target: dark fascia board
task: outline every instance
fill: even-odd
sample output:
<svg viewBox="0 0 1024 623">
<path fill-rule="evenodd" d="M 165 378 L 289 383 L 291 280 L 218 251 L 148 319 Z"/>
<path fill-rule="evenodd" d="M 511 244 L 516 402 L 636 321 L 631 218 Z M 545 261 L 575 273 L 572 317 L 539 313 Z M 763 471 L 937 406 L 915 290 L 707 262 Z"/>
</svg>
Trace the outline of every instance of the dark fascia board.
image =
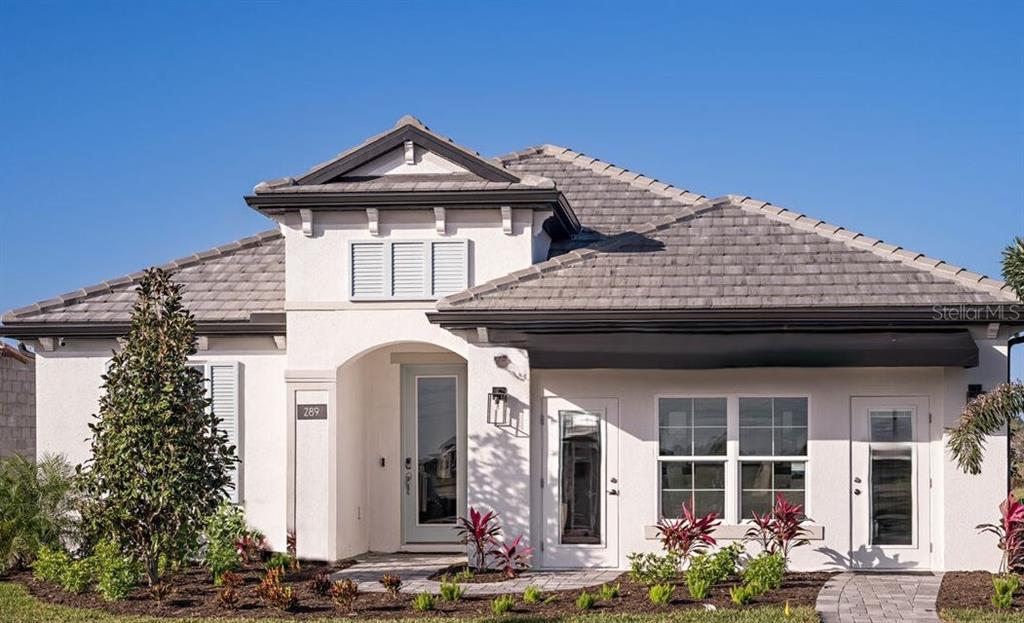
<svg viewBox="0 0 1024 623">
<path fill-rule="evenodd" d="M 41 337 L 64 337 L 107 338 L 120 337 L 128 333 L 131 324 L 127 322 L 60 323 L 50 322 L 48 323 L 20 323 L 0 325 L 0 336 L 18 339 L 29 339 Z M 269 319 L 254 321 L 224 321 L 196 322 L 196 335 L 213 336 L 235 336 L 250 335 L 263 336 L 286 335 L 286 324 L 284 320 Z"/>
<path fill-rule="evenodd" d="M 510 172 L 488 162 L 484 158 L 469 154 L 411 125 L 407 125 L 381 137 L 362 148 L 320 169 L 295 180 L 300 185 L 309 185 L 322 184 L 360 166 L 401 145 L 407 140 L 411 141 L 465 168 L 471 172 L 487 180 L 503 182 L 518 182 L 519 178 Z"/>
<path fill-rule="evenodd" d="M 484 327 L 529 333 L 561 332 L 680 331 L 724 329 L 805 328 L 845 328 L 849 329 L 887 327 L 949 327 L 1004 322 L 1021 323 L 1024 319 L 1015 305 L 1001 305 L 901 307 L 757 309 L 638 310 L 632 311 L 584 310 L 566 310 L 543 312 L 527 311 L 451 310 L 428 312 L 428 320 L 447 329 L 470 329 Z"/>
</svg>

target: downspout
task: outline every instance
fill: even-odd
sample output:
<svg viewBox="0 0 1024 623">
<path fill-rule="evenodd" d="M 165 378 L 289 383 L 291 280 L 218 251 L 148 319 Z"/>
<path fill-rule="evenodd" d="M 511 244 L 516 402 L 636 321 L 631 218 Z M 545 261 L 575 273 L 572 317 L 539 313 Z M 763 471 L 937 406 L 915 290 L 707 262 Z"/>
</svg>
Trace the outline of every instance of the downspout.
<svg viewBox="0 0 1024 623">
<path fill-rule="evenodd" d="M 1012 382 L 1012 348 L 1016 345 L 1024 342 L 1024 333 L 1020 333 L 1010 337 L 1007 343 L 1007 383 Z M 1012 491 L 1012 479 L 1011 475 L 1012 471 L 1011 465 L 1013 453 L 1012 452 L 1012 440 L 1010 423 L 1007 421 L 1007 461 L 1006 484 L 1006 492 Z"/>
</svg>

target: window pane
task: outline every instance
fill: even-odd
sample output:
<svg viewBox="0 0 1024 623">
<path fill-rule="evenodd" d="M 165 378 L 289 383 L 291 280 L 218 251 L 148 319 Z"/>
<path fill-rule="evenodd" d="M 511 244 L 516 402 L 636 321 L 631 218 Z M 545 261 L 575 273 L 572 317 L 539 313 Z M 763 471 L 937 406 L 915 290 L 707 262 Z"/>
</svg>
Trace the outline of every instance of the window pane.
<svg viewBox="0 0 1024 623">
<path fill-rule="evenodd" d="M 741 427 L 739 432 L 740 454 L 747 456 L 770 456 L 773 454 L 772 449 L 772 428 L 745 428 Z"/>
<path fill-rule="evenodd" d="M 913 441 L 913 412 L 908 410 L 886 410 L 882 411 L 872 411 L 870 416 L 871 426 L 871 437 L 873 442 L 906 442 Z"/>
<path fill-rule="evenodd" d="M 693 405 L 694 426 L 726 426 L 726 398 L 699 398 L 694 400 Z"/>
<path fill-rule="evenodd" d="M 872 535 L 871 544 L 876 545 L 911 545 L 913 536 L 913 499 L 912 495 L 913 481 L 913 467 L 911 448 L 895 450 L 871 450 L 871 503 Z"/>
<path fill-rule="evenodd" d="M 741 466 L 741 487 L 744 489 L 771 489 L 772 485 L 772 463 L 768 462 L 744 462 Z"/>
<path fill-rule="evenodd" d="M 724 489 L 725 485 L 725 469 L 724 464 L 716 463 L 695 463 L 693 480 L 695 489 Z"/>
<path fill-rule="evenodd" d="M 692 491 L 663 491 L 661 495 L 661 515 L 667 518 L 678 518 L 681 514 L 681 508 L 684 501 L 687 505 L 691 504 L 692 495 Z"/>
<path fill-rule="evenodd" d="M 560 410 L 561 454 L 560 492 L 561 530 L 563 543 L 601 543 L 600 510 L 603 484 L 601 480 L 601 416 L 597 414 Z"/>
<path fill-rule="evenodd" d="M 806 455 L 807 443 L 807 428 L 775 428 L 775 450 L 774 454 L 777 456 L 801 456 Z"/>
<path fill-rule="evenodd" d="M 704 428 L 696 427 L 693 429 L 694 441 L 694 445 L 693 452 L 695 456 L 724 456 L 726 453 L 726 428 Z"/>
<path fill-rule="evenodd" d="M 457 457 L 456 453 L 457 385 L 455 377 L 417 377 L 416 382 L 416 419 L 418 463 L 418 523 L 423 524 L 454 524 L 457 516 Z"/>
<path fill-rule="evenodd" d="M 665 461 L 660 463 L 661 467 L 661 487 L 664 489 L 691 489 L 693 486 L 692 469 L 692 464 L 688 462 L 673 462 Z"/>
<path fill-rule="evenodd" d="M 805 491 L 778 491 L 773 494 L 772 498 L 773 502 L 780 493 L 788 503 L 803 506 L 805 503 Z"/>
<path fill-rule="evenodd" d="M 770 398 L 739 398 L 739 423 L 741 427 L 748 426 L 771 426 L 773 422 L 771 400 Z"/>
<path fill-rule="evenodd" d="M 690 456 L 692 452 L 691 428 L 662 428 L 660 431 L 660 454 L 664 456 Z"/>
<path fill-rule="evenodd" d="M 778 462 L 773 464 L 774 468 L 774 486 L 775 490 L 805 489 L 805 478 L 806 464 L 801 462 Z"/>
<path fill-rule="evenodd" d="M 684 426 L 688 427 L 692 425 L 692 399 L 671 398 L 667 399 L 659 399 L 659 426 Z"/>
<path fill-rule="evenodd" d="M 759 514 L 763 514 L 769 511 L 772 506 L 772 493 L 769 491 L 743 491 L 741 498 L 742 510 L 742 518 L 751 518 L 754 511 Z"/>
<path fill-rule="evenodd" d="M 712 512 L 716 512 L 721 517 L 724 513 L 724 491 L 694 491 L 695 514 L 702 515 Z"/>
<path fill-rule="evenodd" d="M 776 426 L 807 426 L 807 398 L 777 398 L 773 400 L 774 412 L 774 422 Z"/>
</svg>

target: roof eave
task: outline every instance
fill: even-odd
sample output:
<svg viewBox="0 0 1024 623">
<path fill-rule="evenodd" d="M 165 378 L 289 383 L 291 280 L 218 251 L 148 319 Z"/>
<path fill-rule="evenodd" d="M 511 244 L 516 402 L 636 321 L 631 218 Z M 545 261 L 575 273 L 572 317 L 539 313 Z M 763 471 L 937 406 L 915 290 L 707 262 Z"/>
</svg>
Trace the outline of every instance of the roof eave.
<svg viewBox="0 0 1024 623">
<path fill-rule="evenodd" d="M 131 326 L 131 322 L 8 322 L 0 326 L 0 337 L 7 337 L 17 339 L 29 339 L 45 337 L 117 338 L 126 335 Z M 196 321 L 196 334 L 206 336 L 238 336 L 245 335 L 268 336 L 286 336 L 286 323 L 284 314 L 270 313 L 255 314 L 248 320 L 216 321 Z"/>
</svg>

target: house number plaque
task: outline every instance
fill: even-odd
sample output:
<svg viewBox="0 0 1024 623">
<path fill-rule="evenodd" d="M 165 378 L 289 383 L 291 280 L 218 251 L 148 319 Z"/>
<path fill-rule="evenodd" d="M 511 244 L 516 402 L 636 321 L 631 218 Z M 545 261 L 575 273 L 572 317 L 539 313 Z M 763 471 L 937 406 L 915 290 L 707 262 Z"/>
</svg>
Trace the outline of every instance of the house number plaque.
<svg viewBox="0 0 1024 623">
<path fill-rule="evenodd" d="M 327 404 L 296 404 L 296 415 L 298 420 L 327 420 Z"/>
</svg>

